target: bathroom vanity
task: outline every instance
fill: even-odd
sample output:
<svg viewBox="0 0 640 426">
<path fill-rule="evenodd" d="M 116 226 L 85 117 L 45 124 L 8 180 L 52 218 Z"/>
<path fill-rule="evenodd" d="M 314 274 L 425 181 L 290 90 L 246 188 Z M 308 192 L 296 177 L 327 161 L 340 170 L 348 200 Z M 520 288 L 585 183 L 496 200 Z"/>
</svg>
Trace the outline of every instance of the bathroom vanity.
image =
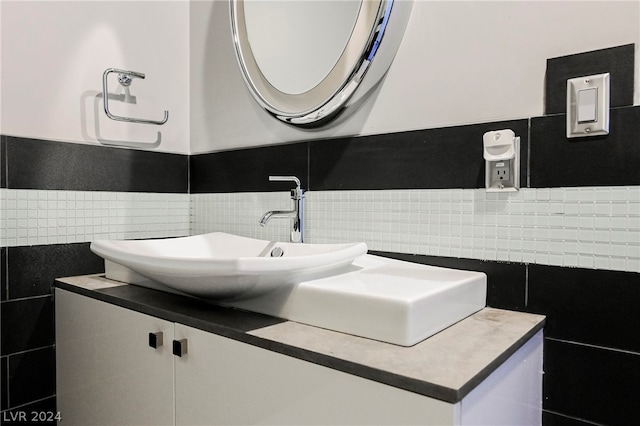
<svg viewBox="0 0 640 426">
<path fill-rule="evenodd" d="M 506 424 L 541 424 L 542 397 L 542 339 L 543 316 L 486 308 L 412 347 L 403 347 L 246 311 L 216 305 L 200 300 L 109 280 L 100 275 L 59 279 L 56 283 L 57 401 L 63 424 L 175 424 L 179 425 L 252 424 L 421 424 L 425 425 Z"/>
</svg>

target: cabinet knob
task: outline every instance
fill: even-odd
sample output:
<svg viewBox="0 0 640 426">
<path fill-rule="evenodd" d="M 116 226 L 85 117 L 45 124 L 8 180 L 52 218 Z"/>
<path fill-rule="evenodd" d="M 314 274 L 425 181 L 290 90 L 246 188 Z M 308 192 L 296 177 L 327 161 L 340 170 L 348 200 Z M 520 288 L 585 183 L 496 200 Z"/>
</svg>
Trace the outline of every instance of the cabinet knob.
<svg viewBox="0 0 640 426">
<path fill-rule="evenodd" d="M 174 340 L 173 343 L 173 354 L 176 356 L 181 357 L 186 354 L 187 354 L 187 339 L 182 339 L 180 340 Z"/>
<path fill-rule="evenodd" d="M 151 333 L 150 331 L 149 336 L 149 346 L 155 349 L 160 348 L 163 344 L 163 332 L 159 332 Z"/>
</svg>

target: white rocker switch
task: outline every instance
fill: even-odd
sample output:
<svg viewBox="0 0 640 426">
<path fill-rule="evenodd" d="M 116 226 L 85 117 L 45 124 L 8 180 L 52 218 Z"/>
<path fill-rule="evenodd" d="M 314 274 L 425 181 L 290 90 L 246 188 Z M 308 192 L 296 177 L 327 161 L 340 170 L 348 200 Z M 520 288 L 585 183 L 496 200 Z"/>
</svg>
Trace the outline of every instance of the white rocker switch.
<svg viewBox="0 0 640 426">
<path fill-rule="evenodd" d="M 597 88 L 591 88 L 587 89 L 579 90 L 578 95 L 578 103 L 577 107 L 578 117 L 578 123 L 594 122 L 597 121 Z"/>
</svg>

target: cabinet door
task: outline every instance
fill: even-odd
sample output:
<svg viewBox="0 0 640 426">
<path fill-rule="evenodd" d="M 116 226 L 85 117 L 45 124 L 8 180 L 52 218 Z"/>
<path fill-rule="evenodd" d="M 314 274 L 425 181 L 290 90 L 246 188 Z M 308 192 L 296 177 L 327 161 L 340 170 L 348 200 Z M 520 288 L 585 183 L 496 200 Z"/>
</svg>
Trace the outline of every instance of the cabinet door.
<svg viewBox="0 0 640 426">
<path fill-rule="evenodd" d="M 171 351 L 174 329 L 173 323 L 102 302 L 67 291 L 56 289 L 56 341 L 57 403 L 64 425 L 168 425 L 174 422 L 173 385 L 173 357 Z M 163 345 L 155 349 L 149 346 L 149 333 L 163 332 Z"/>
<path fill-rule="evenodd" d="M 245 425 L 276 424 L 280 425 L 331 424 L 367 425 L 386 424 L 406 424 L 441 425 L 454 424 L 456 409 L 453 405 L 324 367 L 178 324 L 175 326 L 176 339 L 187 339 L 187 354 L 175 359 L 176 425 Z"/>
</svg>

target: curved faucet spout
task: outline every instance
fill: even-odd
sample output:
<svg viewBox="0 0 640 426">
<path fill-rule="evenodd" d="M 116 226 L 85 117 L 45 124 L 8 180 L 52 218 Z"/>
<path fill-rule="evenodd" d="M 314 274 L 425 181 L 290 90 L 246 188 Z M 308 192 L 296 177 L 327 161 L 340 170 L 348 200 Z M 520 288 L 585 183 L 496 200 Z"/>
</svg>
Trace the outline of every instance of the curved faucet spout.
<svg viewBox="0 0 640 426">
<path fill-rule="evenodd" d="M 296 211 L 284 211 L 277 210 L 273 211 L 269 211 L 265 213 L 262 217 L 259 222 L 262 227 L 266 226 L 269 221 L 273 218 L 275 217 L 294 218 L 296 217 Z"/>
</svg>

